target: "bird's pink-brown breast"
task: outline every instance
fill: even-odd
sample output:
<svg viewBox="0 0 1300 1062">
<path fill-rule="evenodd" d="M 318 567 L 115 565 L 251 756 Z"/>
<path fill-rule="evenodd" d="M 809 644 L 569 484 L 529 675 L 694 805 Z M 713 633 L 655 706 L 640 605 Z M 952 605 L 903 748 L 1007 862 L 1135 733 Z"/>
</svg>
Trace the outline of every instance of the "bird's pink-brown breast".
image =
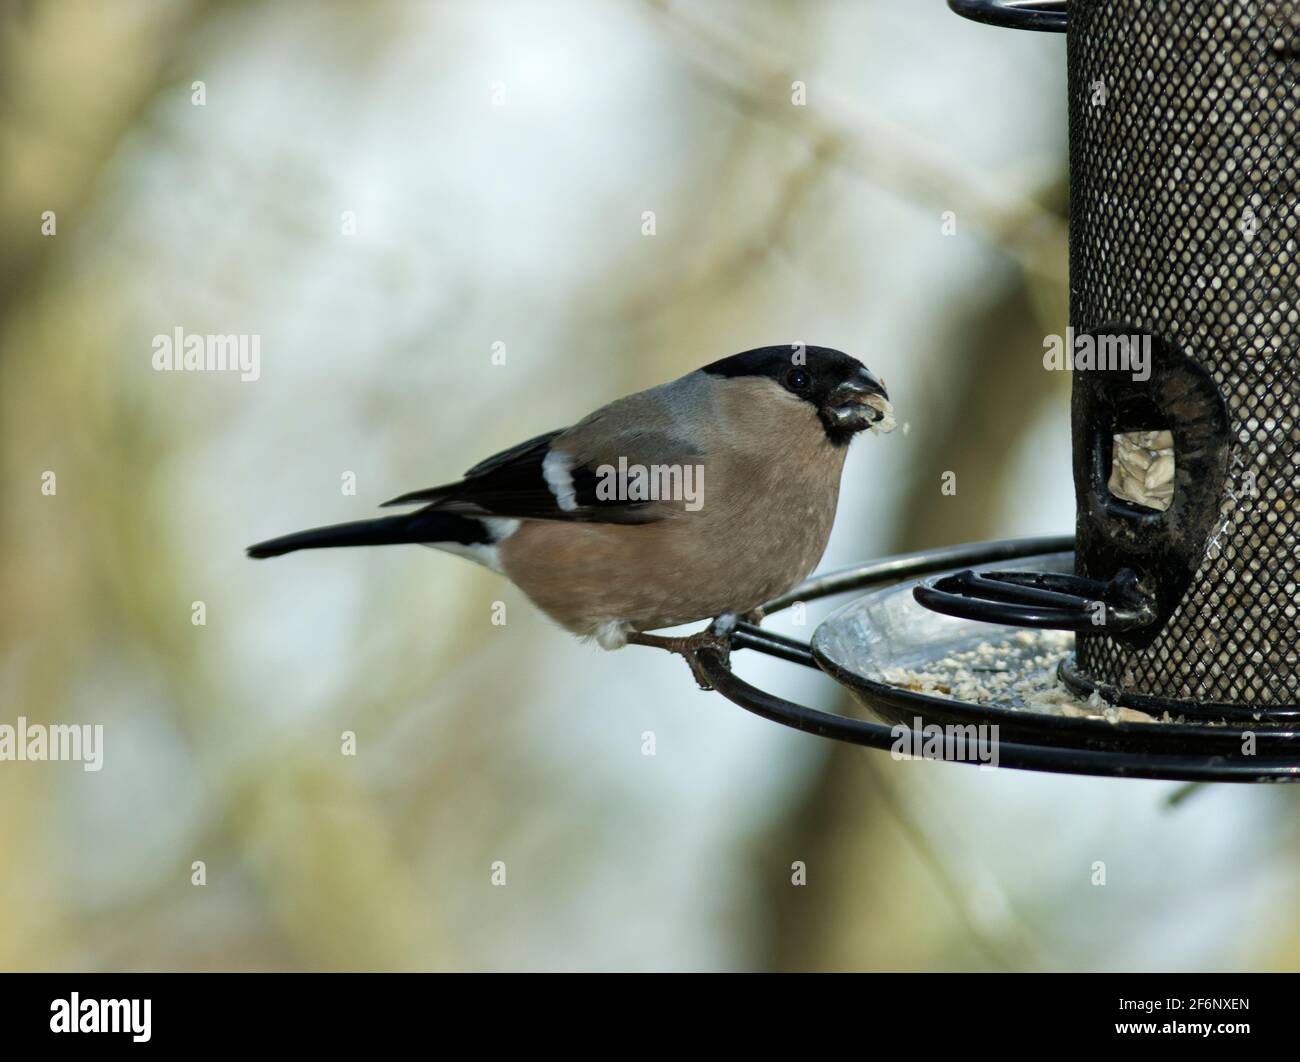
<svg viewBox="0 0 1300 1062">
<path fill-rule="evenodd" d="M 665 518 L 646 524 L 580 524 L 528 519 L 499 547 L 503 571 L 544 611 L 568 629 L 587 636 L 610 623 L 622 623 L 632 630 L 648 630 L 705 619 L 726 612 L 746 612 L 791 587 L 813 570 L 823 553 L 834 518 L 846 448 L 831 445 L 813 407 L 764 378 L 729 379 L 723 387 L 707 376 L 696 385 L 708 390 L 691 398 L 710 407 L 704 431 L 696 428 L 701 454 L 692 461 L 704 470 L 698 510 L 692 512 L 676 501 Z"/>
</svg>

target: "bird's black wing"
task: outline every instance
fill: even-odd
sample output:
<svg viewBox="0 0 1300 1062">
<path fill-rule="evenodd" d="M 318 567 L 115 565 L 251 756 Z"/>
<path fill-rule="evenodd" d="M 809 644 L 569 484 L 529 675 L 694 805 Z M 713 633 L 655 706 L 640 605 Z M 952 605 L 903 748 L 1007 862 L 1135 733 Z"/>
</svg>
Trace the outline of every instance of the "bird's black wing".
<svg viewBox="0 0 1300 1062">
<path fill-rule="evenodd" d="M 664 514 L 656 501 L 629 501 L 600 487 L 601 469 L 607 467 L 599 458 L 585 459 L 552 447 L 552 443 L 565 432 L 560 430 L 537 436 L 482 461 L 470 469 L 460 482 L 408 493 L 383 504 L 388 505 L 428 504 L 447 512 L 520 518 L 609 523 L 644 523 L 660 519 Z"/>
<path fill-rule="evenodd" d="M 463 478 L 467 480 L 486 474 L 536 450 L 540 446 L 547 446 L 566 429 L 557 429 L 536 436 L 482 460 L 464 473 Z"/>
</svg>

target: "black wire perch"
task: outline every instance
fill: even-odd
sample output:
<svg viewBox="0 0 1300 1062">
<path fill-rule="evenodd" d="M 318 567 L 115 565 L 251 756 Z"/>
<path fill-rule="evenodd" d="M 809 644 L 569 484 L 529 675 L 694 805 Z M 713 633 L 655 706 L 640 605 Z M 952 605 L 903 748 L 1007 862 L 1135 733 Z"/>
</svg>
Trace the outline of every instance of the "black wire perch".
<svg viewBox="0 0 1300 1062">
<path fill-rule="evenodd" d="M 762 628 L 755 623 L 720 617 L 685 655 L 693 673 L 731 702 L 763 718 L 812 735 L 878 749 L 896 749 L 901 737 L 915 748 L 924 747 L 924 735 L 916 726 L 999 724 L 998 767 L 1083 775 L 1189 781 L 1256 782 L 1300 782 L 1300 733 L 1292 725 L 1197 719 L 1145 723 L 1062 717 L 1023 709 L 994 708 L 893 686 L 829 655 L 820 634 L 860 606 L 856 602 L 821 624 L 810 645 Z M 949 624 L 956 622 L 912 605 L 912 591 L 929 585 L 918 580 L 957 569 L 1021 560 L 1050 561 L 1063 572 L 1073 566 L 1072 535 L 992 541 L 897 555 L 857 567 L 813 577 L 760 609 L 765 617 L 798 603 L 893 584 L 903 584 L 861 600 L 895 593 L 922 618 Z M 737 677 L 731 669 L 730 653 L 746 648 L 830 674 L 885 723 L 850 717 L 808 707 L 765 692 Z M 915 632 L 923 643 L 932 628 L 921 627 Z M 944 653 L 941 641 L 932 652 Z"/>
<path fill-rule="evenodd" d="M 1064 0 L 949 0 L 949 7 L 956 13 L 975 21 L 999 27 L 1046 32 L 1066 32 L 1068 21 L 1068 3 Z"/>
</svg>

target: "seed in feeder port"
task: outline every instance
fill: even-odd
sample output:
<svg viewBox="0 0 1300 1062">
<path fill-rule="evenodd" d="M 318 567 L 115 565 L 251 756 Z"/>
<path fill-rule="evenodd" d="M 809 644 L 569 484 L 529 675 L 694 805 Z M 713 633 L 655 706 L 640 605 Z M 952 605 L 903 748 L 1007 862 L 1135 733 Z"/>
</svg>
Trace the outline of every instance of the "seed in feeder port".
<svg viewBox="0 0 1300 1062">
<path fill-rule="evenodd" d="M 1174 458 L 1172 433 L 1168 430 L 1121 433 L 1113 436 L 1112 469 L 1107 488 L 1114 497 L 1157 511 L 1167 511 L 1172 501 L 1176 467 Z"/>
<path fill-rule="evenodd" d="M 1161 454 L 1153 460 L 1147 470 L 1144 481 L 1145 488 L 1149 491 L 1156 491 L 1168 486 L 1172 487 L 1175 464 L 1172 455 Z"/>
</svg>

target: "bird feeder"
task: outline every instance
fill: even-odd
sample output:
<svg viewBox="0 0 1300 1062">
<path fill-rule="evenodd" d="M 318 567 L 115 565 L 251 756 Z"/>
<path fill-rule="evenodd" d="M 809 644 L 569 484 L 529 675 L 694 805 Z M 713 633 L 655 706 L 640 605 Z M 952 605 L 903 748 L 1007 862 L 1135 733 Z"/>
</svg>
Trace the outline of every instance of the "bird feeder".
<svg viewBox="0 0 1300 1062">
<path fill-rule="evenodd" d="M 1078 354 L 1072 378 L 1072 459 L 1077 511 L 1075 537 L 985 543 L 907 555 L 809 581 L 768 606 L 766 612 L 831 594 L 874 588 L 819 626 L 809 646 L 748 624 L 713 629 L 729 643 L 822 669 L 853 692 L 880 722 L 816 711 L 759 691 L 731 674 L 726 653 L 703 648 L 696 663 L 722 695 L 763 716 L 819 735 L 882 748 L 898 748 L 901 726 L 913 735 L 934 728 L 997 726 L 1000 766 L 1090 774 L 1195 780 L 1300 781 L 1300 260 L 1300 7 L 1280 0 L 1070 0 L 948 0 L 956 13 L 995 26 L 1067 33 L 1070 158 L 1070 354 Z"/>
</svg>

